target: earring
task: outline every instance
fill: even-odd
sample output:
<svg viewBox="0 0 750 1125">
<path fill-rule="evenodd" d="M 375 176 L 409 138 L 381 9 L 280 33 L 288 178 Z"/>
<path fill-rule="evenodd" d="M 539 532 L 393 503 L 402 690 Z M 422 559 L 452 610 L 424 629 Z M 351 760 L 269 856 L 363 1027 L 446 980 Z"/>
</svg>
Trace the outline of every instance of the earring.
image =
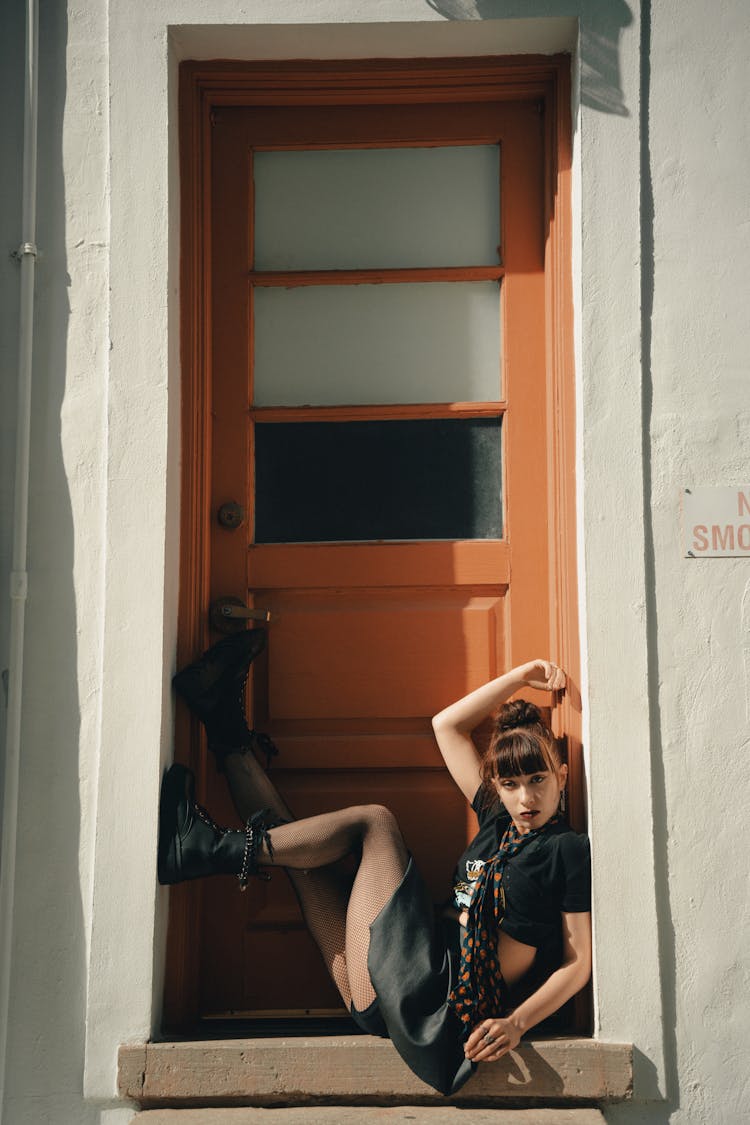
<svg viewBox="0 0 750 1125">
<path fill-rule="evenodd" d="M 565 815 L 567 802 L 566 797 L 566 789 L 564 788 L 560 791 L 559 812 Z"/>
</svg>

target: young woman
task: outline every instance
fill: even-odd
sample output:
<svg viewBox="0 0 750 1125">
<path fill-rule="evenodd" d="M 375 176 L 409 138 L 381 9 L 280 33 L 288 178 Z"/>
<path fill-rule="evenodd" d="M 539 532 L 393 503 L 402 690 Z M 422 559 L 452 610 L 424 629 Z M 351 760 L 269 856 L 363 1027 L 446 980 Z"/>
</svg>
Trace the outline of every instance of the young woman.
<svg viewBox="0 0 750 1125">
<path fill-rule="evenodd" d="M 175 687 L 206 726 L 209 746 L 227 777 L 236 807 L 246 823 L 244 832 L 220 828 L 194 800 L 194 778 L 186 768 L 174 764 L 165 776 L 161 798 L 158 871 L 162 884 L 223 872 L 237 875 L 243 890 L 252 874 L 267 878 L 270 867 L 286 869 L 307 923 L 344 1002 L 361 1029 L 390 1038 L 413 1072 L 442 1093 L 458 1091 L 479 1062 L 496 1061 L 517 1045 L 523 1033 L 555 1012 L 589 980 L 591 952 L 588 841 L 570 830 L 558 810 L 568 771 L 537 708 L 522 701 L 506 701 L 524 686 L 552 692 L 564 690 L 565 674 L 548 661 L 533 661 L 505 674 L 442 711 L 433 721 L 437 741 L 451 775 L 478 815 L 479 831 L 457 864 L 451 901 L 437 912 L 390 811 L 379 805 L 363 805 L 296 821 L 250 750 L 276 751 L 268 738 L 246 727 L 243 692 L 250 662 L 265 644 L 262 630 L 252 630 L 223 640 L 175 678 Z M 499 708 L 487 755 L 480 759 L 470 732 Z M 359 859 L 354 877 L 341 871 L 338 861 L 353 854 Z"/>
</svg>

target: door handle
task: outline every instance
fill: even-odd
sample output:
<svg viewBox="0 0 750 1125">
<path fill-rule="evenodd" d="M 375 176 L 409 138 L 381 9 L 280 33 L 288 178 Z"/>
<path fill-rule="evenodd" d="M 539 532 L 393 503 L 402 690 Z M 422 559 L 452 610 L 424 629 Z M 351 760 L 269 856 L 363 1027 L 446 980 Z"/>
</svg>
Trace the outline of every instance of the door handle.
<svg viewBox="0 0 750 1125">
<path fill-rule="evenodd" d="M 260 621 L 268 623 L 274 618 L 269 610 L 251 608 L 238 598 L 230 597 L 223 597 L 212 603 L 209 610 L 209 616 L 212 627 L 218 632 L 231 633 L 240 631 L 244 626 L 244 622 L 248 620 Z"/>
</svg>

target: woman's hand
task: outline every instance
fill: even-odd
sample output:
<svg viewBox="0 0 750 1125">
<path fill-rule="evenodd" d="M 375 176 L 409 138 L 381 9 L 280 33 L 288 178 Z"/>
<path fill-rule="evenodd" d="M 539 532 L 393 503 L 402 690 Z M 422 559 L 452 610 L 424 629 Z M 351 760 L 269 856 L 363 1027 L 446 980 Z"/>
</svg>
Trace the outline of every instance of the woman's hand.
<svg viewBox="0 0 750 1125">
<path fill-rule="evenodd" d="M 472 1031 L 465 1044 L 465 1056 L 473 1062 L 495 1061 L 517 1047 L 522 1035 L 555 1012 L 585 985 L 591 973 L 591 915 L 587 912 L 562 912 L 563 962 L 539 988 L 510 1013 L 508 1018 L 486 1018 Z"/>
<path fill-rule="evenodd" d="M 525 684 L 532 688 L 547 691 L 559 691 L 565 688 L 567 680 L 565 672 L 559 667 L 553 663 L 545 660 L 536 660 L 523 665 L 521 671 Z"/>
<path fill-rule="evenodd" d="M 486 1018 L 471 1032 L 464 1046 L 465 1056 L 473 1062 L 496 1061 L 517 1047 L 523 1034 L 555 1012 L 584 986 L 590 977 L 591 967 L 591 915 L 587 912 L 562 912 L 563 962 L 539 988 L 511 1013 L 509 1018 Z"/>
<path fill-rule="evenodd" d="M 504 1018 L 484 1019 L 472 1032 L 464 1045 L 466 1057 L 473 1062 L 481 1062 L 496 1061 L 515 1048 L 521 1040 L 521 1032 L 510 1019 Z"/>
</svg>

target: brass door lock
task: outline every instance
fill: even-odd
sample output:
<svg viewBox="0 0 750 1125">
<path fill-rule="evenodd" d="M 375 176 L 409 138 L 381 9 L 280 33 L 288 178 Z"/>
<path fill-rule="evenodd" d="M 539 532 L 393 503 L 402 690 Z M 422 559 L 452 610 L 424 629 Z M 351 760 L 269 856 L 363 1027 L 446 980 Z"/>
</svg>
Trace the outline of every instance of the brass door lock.
<svg viewBox="0 0 750 1125">
<path fill-rule="evenodd" d="M 241 505 L 234 501 L 229 501 L 221 505 L 218 510 L 217 516 L 219 524 L 226 529 L 231 530 L 236 530 L 244 524 L 246 517 L 246 511 Z"/>
</svg>

